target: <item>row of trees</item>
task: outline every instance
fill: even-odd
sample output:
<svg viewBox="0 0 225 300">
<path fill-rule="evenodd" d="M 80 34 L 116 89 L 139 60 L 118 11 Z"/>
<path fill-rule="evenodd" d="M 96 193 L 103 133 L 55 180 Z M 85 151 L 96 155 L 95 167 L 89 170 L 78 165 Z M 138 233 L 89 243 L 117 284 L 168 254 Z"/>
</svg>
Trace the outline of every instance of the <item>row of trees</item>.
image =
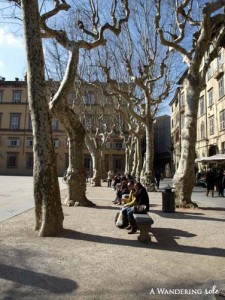
<svg viewBox="0 0 225 300">
<path fill-rule="evenodd" d="M 181 159 L 174 180 L 176 197 L 183 206 L 194 205 L 191 200 L 191 194 L 194 184 L 194 159 L 196 135 L 196 119 L 200 92 L 208 67 L 217 54 L 224 38 L 224 29 L 225 15 L 223 9 L 225 0 L 221 0 L 210 3 L 196 0 L 164 1 L 129 0 L 113 1 L 102 7 L 98 5 L 98 0 L 82 1 L 82 7 L 79 1 L 43 1 L 41 9 L 45 8 L 44 13 L 40 13 L 37 0 L 29 1 L 15 1 L 17 6 L 21 4 L 27 55 L 27 71 L 29 100 L 34 138 L 34 190 L 36 221 L 36 227 L 40 236 L 53 235 L 63 228 L 63 217 L 58 184 L 52 134 L 50 127 L 50 115 L 56 116 L 64 126 L 68 134 L 69 146 L 69 165 L 66 176 L 69 188 L 68 201 L 79 201 L 81 205 L 93 205 L 86 198 L 85 174 L 83 164 L 83 149 L 85 140 L 92 154 L 96 140 L 87 135 L 78 114 L 68 106 L 68 96 L 74 88 L 75 80 L 87 81 L 87 74 L 91 69 L 91 82 L 103 81 L 107 84 L 103 92 L 105 96 L 113 97 L 114 108 L 123 116 L 136 139 L 138 153 L 140 131 L 144 130 L 146 145 L 143 180 L 147 188 L 151 190 L 154 176 L 153 169 L 153 160 L 154 156 L 153 139 L 154 120 L 160 106 L 170 94 L 175 79 L 180 70 L 180 60 L 179 55 L 184 58 L 187 68 L 187 108 L 185 115 L 186 130 L 182 143 Z M 53 39 L 66 53 L 65 58 L 67 63 L 60 86 L 49 102 L 45 80 L 42 39 Z M 202 72 L 199 67 L 207 51 L 208 54 Z M 127 153 L 132 150 L 128 144 L 132 142 L 130 137 L 126 137 Z M 69 26 L 62 17 L 64 13 L 73 26 Z M 136 165 L 137 178 L 143 165 Z M 95 137 L 104 143 L 104 139 L 98 137 L 99 133 L 96 129 Z M 90 52 L 89 66 L 85 59 Z M 110 12 L 110 24 L 106 15 Z"/>
</svg>

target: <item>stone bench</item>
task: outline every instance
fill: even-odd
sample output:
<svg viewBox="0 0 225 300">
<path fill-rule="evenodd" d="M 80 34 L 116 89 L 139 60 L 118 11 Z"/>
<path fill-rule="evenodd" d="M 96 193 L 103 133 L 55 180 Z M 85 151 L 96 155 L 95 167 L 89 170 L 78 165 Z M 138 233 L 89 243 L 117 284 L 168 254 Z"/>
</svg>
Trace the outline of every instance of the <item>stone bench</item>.
<svg viewBox="0 0 225 300">
<path fill-rule="evenodd" d="M 151 242 L 151 238 L 149 234 L 150 229 L 151 231 L 151 226 L 154 222 L 152 218 L 146 213 L 147 214 L 133 214 L 135 220 L 138 228 L 139 228 L 140 232 L 140 234 L 138 237 L 138 241 L 144 243 Z"/>
</svg>

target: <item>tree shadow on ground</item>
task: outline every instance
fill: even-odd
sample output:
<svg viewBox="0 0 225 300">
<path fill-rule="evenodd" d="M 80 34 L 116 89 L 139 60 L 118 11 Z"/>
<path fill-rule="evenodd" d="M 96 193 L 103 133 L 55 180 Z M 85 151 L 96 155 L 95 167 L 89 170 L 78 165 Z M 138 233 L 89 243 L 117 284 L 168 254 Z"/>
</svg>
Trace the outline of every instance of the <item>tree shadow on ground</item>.
<svg viewBox="0 0 225 300">
<path fill-rule="evenodd" d="M 118 211 L 122 208 L 119 206 L 107 206 L 101 205 L 97 205 L 91 208 L 98 209 L 103 209 L 116 210 Z"/>
<path fill-rule="evenodd" d="M 147 244 L 138 242 L 137 240 L 131 240 L 111 237 L 107 236 L 103 236 L 80 232 L 69 229 L 64 229 L 58 237 L 62 238 L 80 240 L 90 242 L 108 244 L 133 247 L 144 248 L 166 251 L 171 251 L 184 253 L 188 253 L 200 255 L 214 256 L 225 257 L 225 249 L 213 247 L 214 248 L 207 248 L 196 246 L 188 246 L 179 244 L 175 241 L 178 240 L 182 237 L 189 238 L 195 237 L 197 235 L 182 230 L 171 228 L 157 228 L 153 227 L 151 231 L 157 242 L 152 242 Z"/>
<path fill-rule="evenodd" d="M 182 212 L 176 211 L 173 213 L 162 212 L 161 210 L 151 210 L 150 214 L 156 214 L 163 218 L 172 219 L 182 219 L 186 220 L 188 219 L 193 220 L 212 221 L 216 221 L 225 222 L 225 218 L 221 218 L 206 217 L 204 213 L 194 212 Z"/>
<path fill-rule="evenodd" d="M 203 210 L 218 211 L 225 211 L 225 208 L 223 207 L 200 207 L 199 205 L 199 209 Z"/>
<path fill-rule="evenodd" d="M 43 289 L 49 292 L 57 294 L 63 294 L 70 293 L 79 287 L 76 282 L 72 280 L 49 275 L 47 274 L 35 272 L 27 269 L 12 266 L 0 263 L 0 278 L 17 283 L 23 285 Z"/>
</svg>

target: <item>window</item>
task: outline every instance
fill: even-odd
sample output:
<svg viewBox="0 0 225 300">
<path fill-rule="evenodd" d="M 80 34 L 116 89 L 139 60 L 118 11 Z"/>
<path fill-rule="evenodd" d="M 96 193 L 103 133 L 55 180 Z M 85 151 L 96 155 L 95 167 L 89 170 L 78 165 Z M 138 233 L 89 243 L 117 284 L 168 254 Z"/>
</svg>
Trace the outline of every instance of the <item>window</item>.
<svg viewBox="0 0 225 300">
<path fill-rule="evenodd" d="M 222 110 L 220 113 L 220 130 L 224 130 L 225 128 L 225 110 Z"/>
<path fill-rule="evenodd" d="M 219 98 L 223 97 L 224 95 L 224 76 L 222 76 L 218 81 L 218 86 L 219 94 Z"/>
<path fill-rule="evenodd" d="M 217 65 L 219 69 L 223 64 L 224 62 L 224 57 L 222 51 L 222 49 L 218 54 L 217 61 Z"/>
<path fill-rule="evenodd" d="M 209 90 L 208 93 L 208 105 L 210 106 L 214 103 L 213 94 L 213 88 Z"/>
<path fill-rule="evenodd" d="M 20 127 L 20 114 L 10 114 L 10 129 L 13 130 L 18 130 Z"/>
<path fill-rule="evenodd" d="M 119 169 L 120 171 L 122 168 L 122 159 L 116 158 L 115 161 L 114 169 L 117 170 Z"/>
<path fill-rule="evenodd" d="M 0 90 L 0 103 L 3 102 L 3 90 Z"/>
<path fill-rule="evenodd" d="M 28 128 L 28 130 L 32 130 L 32 124 L 30 115 L 29 115 Z"/>
<path fill-rule="evenodd" d="M 7 153 L 7 168 L 17 168 L 18 166 L 18 153 Z"/>
<path fill-rule="evenodd" d="M 13 91 L 13 95 L 12 102 L 15 103 L 20 103 L 21 101 L 21 97 L 22 91 Z"/>
<path fill-rule="evenodd" d="M 108 142 L 105 144 L 105 148 L 108 149 L 112 148 L 111 147 L 111 143 L 109 142 Z"/>
<path fill-rule="evenodd" d="M 185 101 L 184 94 L 183 92 L 180 97 L 180 105 L 182 108 L 185 104 L 184 99 Z"/>
<path fill-rule="evenodd" d="M 2 117 L 2 113 L 0 113 L 0 130 L 1 128 Z"/>
<path fill-rule="evenodd" d="M 205 125 L 203 121 L 201 122 L 200 131 L 200 139 L 204 139 L 205 137 Z"/>
<path fill-rule="evenodd" d="M 211 116 L 209 119 L 209 134 L 212 135 L 214 134 L 214 116 Z"/>
<path fill-rule="evenodd" d="M 207 80 L 209 80 L 212 76 L 213 75 L 213 71 L 212 64 L 210 64 L 210 65 L 207 72 Z"/>
<path fill-rule="evenodd" d="M 85 103 L 86 105 L 90 105 L 95 103 L 95 97 L 94 92 L 90 91 L 88 91 L 85 97 Z"/>
<path fill-rule="evenodd" d="M 180 118 L 180 114 L 178 113 L 176 113 L 176 124 L 179 122 Z"/>
<path fill-rule="evenodd" d="M 33 167 L 33 154 L 31 153 L 27 153 L 26 156 L 26 168 L 28 169 L 32 169 Z"/>
<path fill-rule="evenodd" d="M 7 141 L 7 146 L 10 147 L 19 147 L 20 145 L 20 139 L 19 138 L 15 138 L 11 137 L 12 138 L 8 138 Z"/>
<path fill-rule="evenodd" d="M 74 105 L 76 98 L 76 93 L 77 92 L 73 91 L 69 94 L 68 99 L 68 104 L 70 105 Z"/>
<path fill-rule="evenodd" d="M 54 139 L 54 147 L 57 148 L 59 147 L 59 140 L 58 139 Z"/>
<path fill-rule="evenodd" d="M 184 114 L 181 114 L 181 129 L 185 128 L 184 127 L 184 120 L 185 122 Z"/>
<path fill-rule="evenodd" d="M 55 118 L 53 118 L 52 121 L 52 129 L 53 131 L 57 131 L 58 129 L 58 120 Z"/>
<path fill-rule="evenodd" d="M 224 154 L 225 154 L 225 142 L 222 142 L 221 145 L 221 153 Z"/>
<path fill-rule="evenodd" d="M 204 113 L 204 96 L 202 96 L 199 101 L 200 116 L 202 116 Z"/>
<path fill-rule="evenodd" d="M 113 148 L 116 149 L 123 149 L 124 147 L 123 146 L 123 142 L 121 141 L 115 141 L 113 144 Z"/>
<path fill-rule="evenodd" d="M 26 146 L 29 147 L 33 147 L 33 139 L 31 138 L 27 138 L 26 141 Z"/>
</svg>

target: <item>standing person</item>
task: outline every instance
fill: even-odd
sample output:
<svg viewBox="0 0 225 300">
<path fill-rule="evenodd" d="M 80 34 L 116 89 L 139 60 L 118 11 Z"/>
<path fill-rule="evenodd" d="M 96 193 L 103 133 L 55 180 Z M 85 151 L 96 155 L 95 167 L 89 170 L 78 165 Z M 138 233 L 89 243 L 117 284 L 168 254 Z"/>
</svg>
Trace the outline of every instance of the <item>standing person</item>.
<svg viewBox="0 0 225 300">
<path fill-rule="evenodd" d="M 161 178 L 162 180 L 161 173 L 160 172 L 157 172 L 155 176 L 156 184 L 158 190 L 159 188 Z"/>
<path fill-rule="evenodd" d="M 111 171 L 112 170 L 109 170 L 107 176 L 108 187 L 110 187 L 111 189 L 113 175 Z"/>
<path fill-rule="evenodd" d="M 207 191 L 206 195 L 208 196 L 209 194 L 210 189 L 212 192 L 212 197 L 214 197 L 214 188 L 216 180 L 214 172 L 210 169 L 209 169 L 206 175 Z"/>
<path fill-rule="evenodd" d="M 225 172 L 224 170 L 222 179 L 221 192 L 221 196 L 224 197 L 225 181 Z"/>
<path fill-rule="evenodd" d="M 219 197 L 224 195 L 223 190 L 224 190 L 223 183 L 223 179 L 224 175 L 222 170 L 220 170 L 216 178 L 216 179 L 218 194 Z"/>
</svg>

